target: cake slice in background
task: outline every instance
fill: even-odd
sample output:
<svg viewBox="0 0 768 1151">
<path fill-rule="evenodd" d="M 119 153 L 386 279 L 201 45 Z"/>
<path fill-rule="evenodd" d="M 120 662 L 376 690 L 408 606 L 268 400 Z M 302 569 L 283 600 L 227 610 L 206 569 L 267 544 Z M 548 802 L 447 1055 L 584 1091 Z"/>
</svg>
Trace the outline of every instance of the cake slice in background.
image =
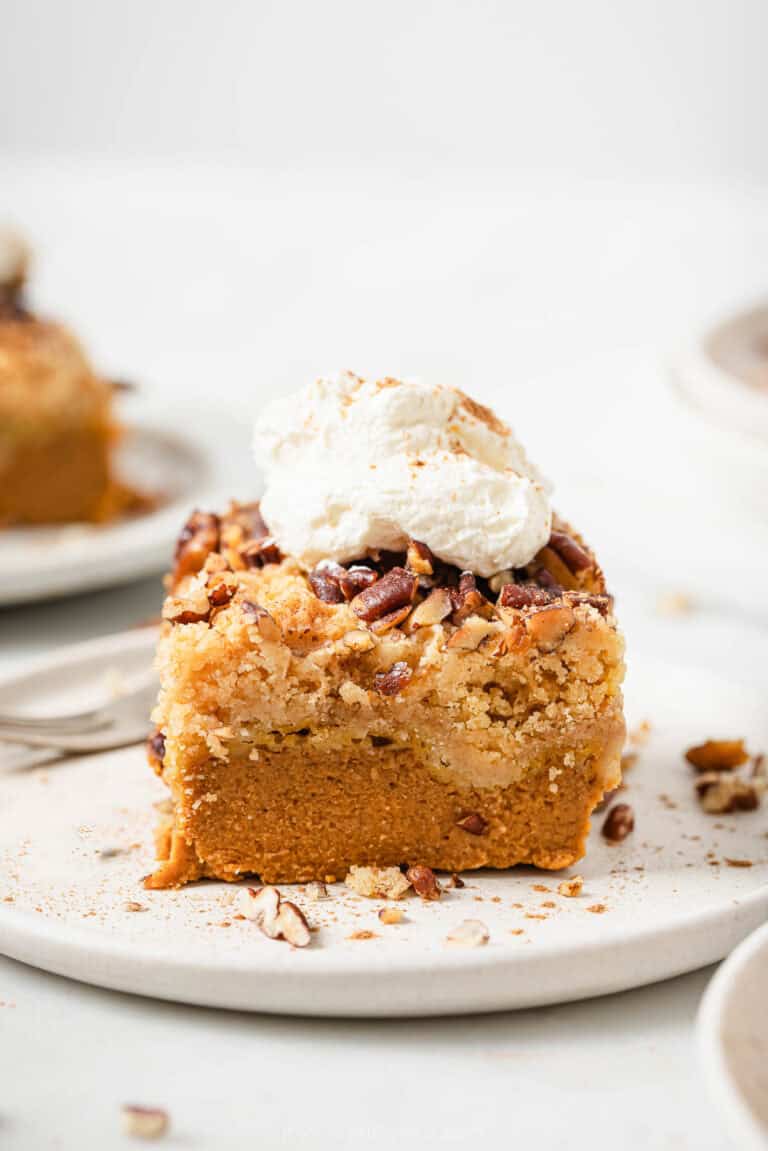
<svg viewBox="0 0 768 1151">
<path fill-rule="evenodd" d="M 0 232 L 0 524 L 47 524 L 102 521 L 144 505 L 144 500 L 113 476 L 112 456 L 117 433 L 112 410 L 113 385 L 95 373 L 79 343 L 66 327 L 54 321 L 39 318 L 28 310 L 23 297 L 28 259 L 26 246 L 13 233 Z"/>
</svg>

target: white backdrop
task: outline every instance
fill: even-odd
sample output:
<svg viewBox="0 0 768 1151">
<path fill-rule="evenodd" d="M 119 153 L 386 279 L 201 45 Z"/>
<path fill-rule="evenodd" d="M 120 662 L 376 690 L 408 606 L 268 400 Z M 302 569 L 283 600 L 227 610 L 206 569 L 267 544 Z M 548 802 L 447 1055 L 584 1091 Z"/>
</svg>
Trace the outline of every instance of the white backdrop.
<svg viewBox="0 0 768 1151">
<path fill-rule="evenodd" d="M 131 0 L 0 0 L 0 148 L 13 151 L 170 156 L 217 153 L 267 166 L 366 164 L 425 167 L 450 161 L 464 166 L 510 164 L 515 170 L 544 169 L 614 178 L 621 174 L 655 178 L 768 177 L 768 161 L 763 120 L 766 103 L 764 51 L 768 33 L 768 9 L 762 0 L 548 0 L 538 4 L 523 0 L 390 0 L 385 4 L 361 0 Z"/>
</svg>

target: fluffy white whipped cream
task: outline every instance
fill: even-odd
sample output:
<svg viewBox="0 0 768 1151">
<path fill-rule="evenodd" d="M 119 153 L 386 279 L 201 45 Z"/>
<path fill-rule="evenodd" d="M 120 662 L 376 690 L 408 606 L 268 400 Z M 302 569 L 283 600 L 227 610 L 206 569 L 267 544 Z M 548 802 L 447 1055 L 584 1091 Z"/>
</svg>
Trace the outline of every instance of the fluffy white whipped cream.
<svg viewBox="0 0 768 1151">
<path fill-rule="evenodd" d="M 548 540 L 552 523 L 547 486 L 510 430 L 488 410 L 456 390 L 411 380 L 363 381 L 351 373 L 320 379 L 296 394 L 271 402 L 256 423 L 253 448 L 267 480 L 261 512 L 282 549 L 309 569 L 321 560 L 350 561 L 377 549 L 404 550 L 409 537 L 422 541 L 442 560 L 482 576 L 525 565 Z"/>
</svg>

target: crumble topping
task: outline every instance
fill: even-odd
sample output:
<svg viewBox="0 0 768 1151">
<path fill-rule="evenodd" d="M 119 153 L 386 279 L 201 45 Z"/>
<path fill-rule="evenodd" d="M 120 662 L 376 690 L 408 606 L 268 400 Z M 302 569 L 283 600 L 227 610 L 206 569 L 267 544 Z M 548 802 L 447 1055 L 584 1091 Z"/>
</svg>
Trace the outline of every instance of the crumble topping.
<svg viewBox="0 0 768 1151">
<path fill-rule="evenodd" d="M 371 650 L 373 639 L 403 630 L 412 635 L 420 628 L 447 627 L 446 647 L 469 653 L 485 647 L 497 658 L 530 645 L 545 653 L 556 650 L 576 625 L 579 608 L 593 609 L 604 617 L 610 614 L 612 602 L 593 557 L 571 536 L 558 526 L 541 554 L 527 568 L 506 572 L 495 600 L 490 581 L 438 561 L 424 543 L 410 539 L 405 553 L 378 552 L 346 567 L 333 561 L 324 561 L 305 576 L 316 599 L 334 609 L 348 605 L 361 627 L 348 630 L 344 643 L 355 651 Z M 255 555 L 261 568 L 283 564 L 282 554 L 272 550 L 270 532 L 257 503 L 246 505 L 233 504 L 223 518 L 197 510 L 186 523 L 178 541 L 171 592 L 163 608 L 163 618 L 174 624 L 212 623 L 218 612 L 235 599 L 266 641 L 279 642 L 283 634 L 267 608 L 248 596 L 238 598 L 243 572 L 253 569 Z M 413 669 L 401 659 L 376 674 L 372 688 L 383 695 L 397 695 L 406 687 Z M 563 584 L 552 575 L 553 556 L 556 562 Z"/>
</svg>

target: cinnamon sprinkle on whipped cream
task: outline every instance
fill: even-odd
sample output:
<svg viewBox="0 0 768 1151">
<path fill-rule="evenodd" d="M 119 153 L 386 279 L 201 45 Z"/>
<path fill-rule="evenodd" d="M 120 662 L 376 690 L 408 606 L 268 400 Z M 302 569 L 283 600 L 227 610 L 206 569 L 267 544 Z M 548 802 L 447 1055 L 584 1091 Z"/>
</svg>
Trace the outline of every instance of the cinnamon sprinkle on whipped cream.
<svg viewBox="0 0 768 1151">
<path fill-rule="evenodd" d="M 511 430 L 488 409 L 457 390 L 410 380 L 365 381 L 349 372 L 320 379 L 298 393 L 271 402 L 257 422 L 254 435 L 254 453 L 267 478 L 261 509 L 279 546 L 309 569 L 324 559 L 343 563 L 379 550 L 404 551 L 410 538 L 423 541 L 439 559 L 485 577 L 526 565 L 550 538 L 551 514 L 547 484 L 529 461 Z"/>
</svg>

